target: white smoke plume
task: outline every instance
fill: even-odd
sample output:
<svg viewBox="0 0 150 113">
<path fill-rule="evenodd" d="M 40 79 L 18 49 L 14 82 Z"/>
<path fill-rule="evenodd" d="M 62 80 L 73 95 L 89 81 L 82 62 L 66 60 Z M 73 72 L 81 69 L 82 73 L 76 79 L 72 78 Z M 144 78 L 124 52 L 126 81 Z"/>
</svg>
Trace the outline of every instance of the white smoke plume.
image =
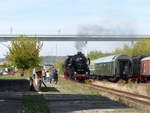
<svg viewBox="0 0 150 113">
<path fill-rule="evenodd" d="M 133 27 L 129 25 L 125 25 L 111 26 L 108 27 L 99 25 L 83 25 L 79 27 L 78 31 L 78 35 L 134 35 L 135 33 L 135 31 Z M 78 51 L 83 51 L 83 48 L 85 48 L 87 44 L 87 42 L 85 41 L 79 41 L 75 43 L 75 47 L 77 50 Z"/>
<path fill-rule="evenodd" d="M 86 48 L 87 42 L 88 41 L 77 41 L 75 44 L 75 46 L 77 50 L 78 51 L 82 51 L 85 46 Z"/>
</svg>

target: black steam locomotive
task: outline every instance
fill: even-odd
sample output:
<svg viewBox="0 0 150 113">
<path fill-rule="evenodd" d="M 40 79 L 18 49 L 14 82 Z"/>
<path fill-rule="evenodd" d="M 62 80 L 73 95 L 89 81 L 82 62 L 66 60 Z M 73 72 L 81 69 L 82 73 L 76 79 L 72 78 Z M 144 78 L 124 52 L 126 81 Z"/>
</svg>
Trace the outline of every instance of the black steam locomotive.
<svg viewBox="0 0 150 113">
<path fill-rule="evenodd" d="M 90 72 L 88 65 L 90 62 L 89 58 L 86 58 L 83 53 L 79 52 L 77 54 L 72 56 L 68 56 L 68 57 L 65 61 L 64 68 L 65 66 L 64 70 L 64 74 L 65 78 L 68 78 L 73 79 L 78 81 L 82 81 L 86 79 L 88 79 Z"/>
</svg>

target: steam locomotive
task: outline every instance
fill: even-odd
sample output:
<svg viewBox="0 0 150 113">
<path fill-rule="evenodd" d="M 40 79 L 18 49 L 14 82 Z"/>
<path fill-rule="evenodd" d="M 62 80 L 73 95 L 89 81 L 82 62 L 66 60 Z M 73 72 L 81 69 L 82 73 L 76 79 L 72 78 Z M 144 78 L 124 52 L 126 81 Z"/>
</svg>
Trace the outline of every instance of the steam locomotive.
<svg viewBox="0 0 150 113">
<path fill-rule="evenodd" d="M 85 57 L 83 53 L 79 52 L 77 54 L 72 56 L 67 56 L 69 57 L 65 60 L 64 69 L 64 74 L 65 78 L 68 78 L 79 81 L 82 81 L 89 78 L 90 71 L 88 65 L 90 63 L 90 59 Z"/>
</svg>

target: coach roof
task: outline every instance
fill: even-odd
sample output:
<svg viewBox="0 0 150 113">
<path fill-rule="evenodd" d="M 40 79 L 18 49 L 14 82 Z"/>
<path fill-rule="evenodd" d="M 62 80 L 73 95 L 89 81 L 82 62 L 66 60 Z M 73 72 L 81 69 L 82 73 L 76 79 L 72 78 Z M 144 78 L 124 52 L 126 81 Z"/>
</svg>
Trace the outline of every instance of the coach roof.
<svg viewBox="0 0 150 113">
<path fill-rule="evenodd" d="M 118 54 L 120 55 L 114 55 L 105 57 L 99 58 L 95 60 L 94 59 L 94 63 L 100 63 L 111 62 L 115 61 L 115 60 L 120 58 L 124 56 L 128 56 L 127 57 L 129 56 L 122 54 Z"/>
<path fill-rule="evenodd" d="M 150 57 L 146 57 L 141 60 L 142 61 L 150 60 Z"/>
</svg>

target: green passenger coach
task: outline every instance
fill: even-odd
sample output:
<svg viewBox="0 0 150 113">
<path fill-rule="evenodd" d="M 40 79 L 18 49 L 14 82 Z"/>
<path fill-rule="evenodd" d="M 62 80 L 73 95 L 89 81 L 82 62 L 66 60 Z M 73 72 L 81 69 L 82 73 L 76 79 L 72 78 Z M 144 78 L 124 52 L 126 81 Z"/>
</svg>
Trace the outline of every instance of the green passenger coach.
<svg viewBox="0 0 150 113">
<path fill-rule="evenodd" d="M 94 60 L 91 67 L 94 67 L 91 72 L 92 72 L 93 76 L 97 76 L 95 77 L 99 79 L 105 78 L 108 79 L 113 82 L 115 82 L 119 80 L 120 79 L 124 79 L 126 80 L 131 74 L 131 59 L 130 57 L 126 55 L 120 54 L 121 55 L 116 55 L 105 57 L 104 57 Z"/>
</svg>

